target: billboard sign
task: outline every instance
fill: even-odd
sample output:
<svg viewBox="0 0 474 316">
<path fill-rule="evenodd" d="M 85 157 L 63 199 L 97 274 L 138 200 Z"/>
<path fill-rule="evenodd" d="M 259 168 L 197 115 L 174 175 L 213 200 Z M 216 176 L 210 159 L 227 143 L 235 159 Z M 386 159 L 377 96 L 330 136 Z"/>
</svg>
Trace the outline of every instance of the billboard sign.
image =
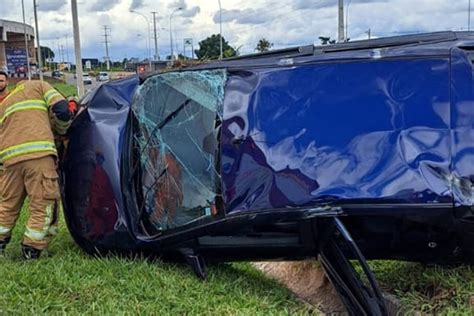
<svg viewBox="0 0 474 316">
<path fill-rule="evenodd" d="M 7 66 L 10 72 L 16 72 L 16 68 L 17 69 L 21 67 L 25 67 L 27 63 L 27 58 L 26 51 L 25 49 L 17 48 L 5 48 L 6 57 L 7 61 Z"/>
</svg>

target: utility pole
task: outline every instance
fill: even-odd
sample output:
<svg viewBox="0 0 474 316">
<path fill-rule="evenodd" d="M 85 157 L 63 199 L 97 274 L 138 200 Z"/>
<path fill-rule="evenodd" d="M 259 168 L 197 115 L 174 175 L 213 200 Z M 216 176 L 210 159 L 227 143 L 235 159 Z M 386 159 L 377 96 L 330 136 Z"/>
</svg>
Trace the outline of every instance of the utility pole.
<svg viewBox="0 0 474 316">
<path fill-rule="evenodd" d="M 42 80 L 43 82 L 43 72 L 42 74 L 43 64 L 41 50 L 39 35 L 38 23 L 37 14 L 37 9 L 36 0 L 33 0 L 34 10 L 35 29 L 36 31 L 37 50 L 38 60 L 38 65 L 39 69 L 38 70 L 41 82 Z"/>
<path fill-rule="evenodd" d="M 24 4 L 24 0 L 22 0 L 22 8 L 23 20 L 24 34 L 25 44 L 26 60 L 28 76 L 28 80 L 31 80 L 31 75 L 29 59 L 28 45 L 28 41 L 26 29 L 25 13 Z"/>
<path fill-rule="evenodd" d="M 219 21 L 220 27 L 220 52 L 219 59 L 222 60 L 223 58 L 223 46 L 222 29 L 222 9 L 221 2 L 222 1 L 218 0 L 219 7 L 220 23 Z"/>
<path fill-rule="evenodd" d="M 77 4 L 77 0 L 71 0 L 72 19 L 73 25 L 74 46 L 75 52 L 76 72 L 78 97 L 82 97 L 84 94 L 84 87 L 82 77 L 83 77 L 82 66 L 81 48 L 80 41 L 79 26 L 78 15 Z"/>
<path fill-rule="evenodd" d="M 369 41 L 371 38 L 371 29 L 370 28 L 365 32 L 368 36 Z"/>
<path fill-rule="evenodd" d="M 66 54 L 66 61 L 68 65 L 69 63 L 69 54 L 68 45 L 69 47 L 68 42 L 68 34 L 65 34 L 66 44 L 65 48 Z"/>
<path fill-rule="evenodd" d="M 61 55 L 61 59 L 63 64 L 65 63 L 64 52 L 64 47 L 62 43 L 60 46 L 61 51 L 60 49 Z"/>
<path fill-rule="evenodd" d="M 344 24 L 344 0 L 338 0 L 338 42 L 340 43 L 344 42 L 344 29 L 345 31 Z"/>
<path fill-rule="evenodd" d="M 154 33 L 154 37 L 155 53 L 154 60 L 159 60 L 160 58 L 158 50 L 157 32 L 156 23 L 156 13 L 158 13 L 154 11 L 152 12 L 151 12 L 153 16 Z"/>
<path fill-rule="evenodd" d="M 62 63 L 61 58 L 61 51 L 60 47 L 59 38 L 58 39 L 57 45 L 58 53 L 58 57 L 57 55 L 58 61 L 58 65 L 61 61 Z"/>
<path fill-rule="evenodd" d="M 110 61 L 109 57 L 108 42 L 108 35 L 110 35 L 106 32 L 111 29 L 106 25 L 103 25 L 104 31 L 105 44 L 106 56 L 106 63 L 107 71 L 111 70 L 110 69 Z"/>
</svg>

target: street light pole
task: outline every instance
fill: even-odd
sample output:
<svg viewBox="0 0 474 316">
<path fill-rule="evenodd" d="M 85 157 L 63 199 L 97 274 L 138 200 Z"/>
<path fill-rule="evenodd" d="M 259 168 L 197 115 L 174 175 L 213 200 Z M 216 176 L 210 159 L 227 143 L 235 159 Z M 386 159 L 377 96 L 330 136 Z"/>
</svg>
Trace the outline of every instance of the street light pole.
<svg viewBox="0 0 474 316">
<path fill-rule="evenodd" d="M 347 43 L 348 39 L 348 35 L 349 19 L 349 8 L 351 1 L 352 0 L 348 0 L 346 7 L 346 11 L 345 32 L 345 40 Z"/>
<path fill-rule="evenodd" d="M 36 31 L 37 51 L 38 59 L 38 63 L 39 71 L 38 69 L 40 80 L 43 81 L 43 72 L 42 74 L 43 64 L 41 50 L 39 35 L 38 22 L 37 13 L 37 9 L 36 0 L 33 0 L 34 10 L 35 29 Z"/>
<path fill-rule="evenodd" d="M 149 49 L 148 43 L 146 40 L 146 50 L 145 54 L 148 55 L 149 55 L 150 47 Z M 144 38 L 146 37 L 141 34 L 137 34 L 138 37 L 142 37 Z"/>
<path fill-rule="evenodd" d="M 28 44 L 27 34 L 26 29 L 25 12 L 24 5 L 24 0 L 22 0 L 22 7 L 23 21 L 24 33 L 25 45 L 26 59 L 28 76 L 28 80 L 31 80 L 31 75 L 29 59 Z"/>
<path fill-rule="evenodd" d="M 73 25 L 74 47 L 75 51 L 76 73 L 76 77 L 78 96 L 81 97 L 84 95 L 84 87 L 82 77 L 83 77 L 82 66 L 81 48 L 80 41 L 79 26 L 77 6 L 77 0 L 71 0 L 72 19 Z"/>
<path fill-rule="evenodd" d="M 154 11 L 152 12 L 151 12 L 153 16 L 154 34 L 154 41 L 155 51 L 154 60 L 158 60 L 160 59 L 158 49 L 157 33 L 156 22 L 156 13 L 158 13 Z"/>
<path fill-rule="evenodd" d="M 170 58 L 171 64 L 173 64 L 174 56 L 173 45 L 172 28 L 172 18 L 175 12 L 182 10 L 183 8 L 180 7 L 176 9 L 170 14 L 170 19 L 169 24 L 170 24 L 169 28 L 170 36 L 170 47 L 171 53 Z"/>
<path fill-rule="evenodd" d="M 137 14 L 141 16 L 146 20 L 147 26 L 148 38 L 146 43 L 147 43 L 147 51 L 149 63 L 150 72 L 152 70 L 151 51 L 151 45 L 150 41 L 151 35 L 150 26 L 150 22 L 148 18 L 143 14 L 139 12 L 132 10 L 129 11 L 132 13 L 133 13 Z"/>
<path fill-rule="evenodd" d="M 468 5 L 468 31 L 470 31 L 471 14 L 471 0 L 469 0 Z"/>
<path fill-rule="evenodd" d="M 338 0 L 338 43 L 344 42 L 344 35 L 345 31 L 344 24 L 344 0 Z"/>
<path fill-rule="evenodd" d="M 220 16 L 220 49 L 220 58 L 218 59 L 222 60 L 223 58 L 223 46 L 222 29 L 222 9 L 221 2 L 222 1 L 218 0 Z"/>
</svg>

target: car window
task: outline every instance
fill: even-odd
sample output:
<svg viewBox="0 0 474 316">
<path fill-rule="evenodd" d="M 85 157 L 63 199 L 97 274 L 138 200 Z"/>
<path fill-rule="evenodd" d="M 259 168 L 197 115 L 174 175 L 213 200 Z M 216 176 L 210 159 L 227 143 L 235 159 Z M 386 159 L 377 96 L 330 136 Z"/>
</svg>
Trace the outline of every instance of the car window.
<svg viewBox="0 0 474 316">
<path fill-rule="evenodd" d="M 135 95 L 132 108 L 138 122 L 138 128 L 135 134 L 135 140 L 140 152 L 141 177 L 143 201 L 139 203 L 140 212 L 144 215 L 144 221 L 155 231 L 160 231 L 189 223 L 204 216 L 210 216 L 217 197 L 220 193 L 220 178 L 216 168 L 217 148 L 217 127 L 221 121 L 222 106 L 226 76 L 225 71 L 202 71 L 196 72 L 168 73 L 154 76 L 146 80 Z"/>
</svg>

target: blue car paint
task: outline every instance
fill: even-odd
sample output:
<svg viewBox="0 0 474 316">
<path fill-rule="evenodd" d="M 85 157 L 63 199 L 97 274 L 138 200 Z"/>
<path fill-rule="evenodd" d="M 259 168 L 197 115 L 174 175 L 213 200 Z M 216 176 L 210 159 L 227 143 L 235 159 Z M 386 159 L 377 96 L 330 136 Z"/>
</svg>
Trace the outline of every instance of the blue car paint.
<svg viewBox="0 0 474 316">
<path fill-rule="evenodd" d="M 450 179 L 450 105 L 449 58 L 406 59 L 305 65 L 288 68 L 265 68 L 231 74 L 226 90 L 222 139 L 222 174 L 225 202 L 229 213 L 342 201 L 376 200 L 380 203 L 452 203 Z M 242 143 L 235 145 L 235 139 L 240 139 Z"/>
<path fill-rule="evenodd" d="M 135 247 L 129 233 L 129 226 L 127 221 L 129 209 L 125 205 L 121 180 L 122 155 L 124 148 L 123 144 L 129 115 L 131 101 L 140 81 L 137 75 L 129 78 L 110 82 L 101 86 L 92 94 L 86 96 L 82 102 L 89 105 L 73 124 L 69 133 L 70 141 L 63 172 L 64 178 L 66 220 L 73 236 L 79 244 L 86 245 L 90 242 L 94 242 L 94 246 L 109 245 L 119 238 L 123 247 Z"/>
<path fill-rule="evenodd" d="M 442 215 L 454 205 L 470 208 L 473 146 L 472 120 L 474 116 L 469 107 L 472 102 L 472 67 L 464 52 L 448 41 L 428 45 L 361 50 L 291 58 L 281 63 L 275 58 L 262 61 L 229 61 L 226 65 L 229 75 L 223 108 L 224 118 L 221 134 L 221 171 L 225 211 L 232 215 L 278 208 L 285 208 L 324 204 L 360 203 L 363 207 L 381 204 L 377 214 L 397 214 L 404 205 L 429 214 L 432 207 L 440 207 Z M 127 194 L 130 188 L 124 185 L 123 163 L 124 145 L 129 118 L 130 104 L 139 82 L 137 77 L 106 83 L 82 101 L 89 106 L 77 119 L 70 133 L 70 145 L 64 166 L 66 217 L 70 230 L 78 243 L 90 250 L 97 247 L 132 250 L 148 248 L 160 251 L 156 241 L 161 237 L 139 235 L 136 211 Z M 401 249 L 397 258 L 407 258 Z M 347 215 L 356 214 L 349 209 L 344 209 Z M 224 65 L 198 67 L 210 69 Z M 100 175 L 101 184 L 94 175 Z"/>
<path fill-rule="evenodd" d="M 451 145 L 452 159 L 451 176 L 453 189 L 454 199 L 456 206 L 460 207 L 464 206 L 469 208 L 474 205 L 474 114 L 473 71 L 471 61 L 466 57 L 466 52 L 454 47 L 451 54 L 452 65 L 451 100 L 451 114 L 452 138 Z"/>
</svg>

